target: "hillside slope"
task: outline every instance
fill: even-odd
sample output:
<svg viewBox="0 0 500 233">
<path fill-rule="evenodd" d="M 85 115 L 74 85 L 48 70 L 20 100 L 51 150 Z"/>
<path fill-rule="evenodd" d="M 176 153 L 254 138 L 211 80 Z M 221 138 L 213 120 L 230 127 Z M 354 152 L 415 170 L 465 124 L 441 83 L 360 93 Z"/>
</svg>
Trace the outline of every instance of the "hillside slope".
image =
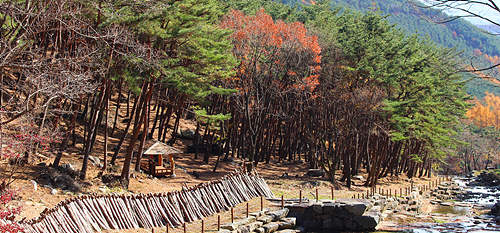
<svg viewBox="0 0 500 233">
<path fill-rule="evenodd" d="M 423 9 L 416 7 L 406 0 L 361 0 L 357 1 L 339 0 L 330 0 L 330 5 L 335 8 L 349 9 L 355 11 L 371 11 L 378 9 L 384 14 L 388 14 L 387 20 L 408 34 L 416 33 L 422 36 L 427 36 L 440 45 L 449 48 L 455 47 L 459 51 L 465 52 L 462 58 L 465 58 L 467 63 L 473 62 L 476 67 L 488 67 L 493 64 L 487 61 L 481 61 L 474 57 L 479 54 L 487 54 L 490 56 L 500 56 L 500 37 L 493 35 L 484 32 L 484 27 L 481 29 L 463 19 L 458 19 L 445 24 L 437 24 L 425 19 L 426 16 L 433 16 L 440 13 L 432 9 Z M 496 94 L 500 93 L 500 88 L 485 80 L 476 80 L 467 84 L 468 94 L 482 98 L 485 91 Z M 281 0 L 282 3 L 293 6 L 307 4 L 315 5 L 320 3 L 318 1 L 304 0 Z"/>
</svg>

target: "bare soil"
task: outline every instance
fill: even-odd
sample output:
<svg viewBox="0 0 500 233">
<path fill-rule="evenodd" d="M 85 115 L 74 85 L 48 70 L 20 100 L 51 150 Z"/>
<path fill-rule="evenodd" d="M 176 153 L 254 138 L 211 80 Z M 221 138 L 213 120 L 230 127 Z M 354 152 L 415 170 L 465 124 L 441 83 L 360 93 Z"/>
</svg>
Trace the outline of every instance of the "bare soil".
<svg viewBox="0 0 500 233">
<path fill-rule="evenodd" d="M 40 151 L 39 155 L 35 156 L 33 162 L 25 166 L 11 187 L 19 190 L 19 196 L 15 201 L 11 202 L 11 206 L 22 206 L 23 211 L 16 220 L 36 218 L 44 209 L 53 207 L 63 200 L 75 196 L 96 193 L 142 193 L 165 192 L 182 189 L 183 186 L 190 186 L 217 179 L 229 173 L 241 168 L 242 160 L 234 157 L 232 161 L 220 161 L 217 171 L 212 172 L 218 157 L 211 155 L 208 165 L 202 161 L 203 154 L 199 155 L 198 159 L 194 159 L 194 154 L 181 154 L 174 157 L 177 168 L 175 172 L 176 177 L 165 177 L 153 178 L 142 172 L 132 172 L 128 191 L 118 186 L 105 185 L 102 180 L 102 168 L 90 164 L 87 173 L 87 179 L 83 181 L 78 179 L 76 173 L 63 171 L 53 172 L 50 168 L 55 156 L 55 151 Z M 309 164 L 300 161 L 281 163 L 272 161 L 268 164 L 261 163 L 256 168 L 257 172 L 266 180 L 276 197 L 293 198 L 298 198 L 301 189 L 303 197 L 314 199 L 317 188 L 320 198 L 332 198 L 332 187 L 334 187 L 333 198 L 348 197 L 365 194 L 369 188 L 362 186 L 364 182 L 359 180 L 354 180 L 353 186 L 349 189 L 338 182 L 334 184 L 322 178 L 305 176 Z M 60 164 L 71 164 L 76 170 L 80 170 L 83 159 L 82 153 L 83 125 L 78 125 L 76 129 L 79 136 L 78 143 L 70 148 L 65 152 Z M 391 189 L 393 194 L 402 188 L 411 186 L 405 176 L 399 177 L 388 177 L 380 179 L 378 188 L 385 190 Z M 113 153 L 113 146 L 118 143 L 120 135 L 124 133 L 125 124 L 117 124 L 117 130 L 113 136 L 108 138 L 109 142 L 107 154 L 108 161 Z M 102 162 L 104 158 L 104 141 L 103 132 L 98 132 L 98 134 L 92 155 L 98 157 Z M 120 175 L 121 170 L 128 141 L 126 141 L 119 155 L 116 167 L 110 167 L 104 174 Z M 195 129 L 195 121 L 182 119 L 179 126 L 181 130 Z M 193 141 L 177 139 L 173 147 L 185 151 L 187 147 Z M 413 178 L 414 185 L 425 185 L 437 178 Z M 119 119 L 120 123 L 125 117 L 126 104 L 122 104 Z M 114 111 L 110 111 L 108 123 L 110 128 L 113 124 Z M 56 184 L 53 183 L 54 177 L 61 177 Z M 194 170 L 200 175 L 198 179 L 193 174 Z M 114 103 L 110 103 L 111 109 L 115 108 Z M 59 186 L 56 191 L 51 188 Z M 154 114 L 151 118 L 151 125 L 154 118 Z M 140 232 L 136 229 L 129 232 Z M 212 219 L 212 227 L 216 220 Z M 152 140 L 147 145 L 153 145 Z M 45 162 L 45 167 L 39 164 Z M 359 174 L 366 177 L 366 173 Z M 0 164 L 0 166 L 8 166 L 5 164 Z M 250 206 L 254 209 L 260 207 Z M 171 124 L 176 119 L 172 118 Z M 156 132 L 153 138 L 157 138 Z M 266 206 L 272 205 L 266 202 Z M 135 164 L 132 164 L 132 171 Z"/>
</svg>

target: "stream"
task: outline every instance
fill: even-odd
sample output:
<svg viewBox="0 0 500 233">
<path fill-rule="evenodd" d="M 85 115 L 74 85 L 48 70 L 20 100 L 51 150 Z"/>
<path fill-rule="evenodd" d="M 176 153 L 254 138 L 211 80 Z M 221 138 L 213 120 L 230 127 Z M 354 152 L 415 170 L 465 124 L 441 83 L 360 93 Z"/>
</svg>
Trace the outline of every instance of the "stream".
<svg viewBox="0 0 500 233">
<path fill-rule="evenodd" d="M 468 232 L 476 233 L 495 232 L 500 232 L 500 225 L 494 220 L 496 216 L 486 214 L 478 216 L 473 216 L 473 208 L 483 210 L 492 208 L 496 202 L 500 200 L 500 186 L 493 187 L 475 186 L 466 186 L 475 179 L 473 178 L 454 178 L 453 182 L 463 189 L 462 199 L 456 201 L 453 206 L 441 205 L 437 205 L 435 209 L 430 213 L 434 222 L 430 223 L 412 223 L 395 227 L 401 230 L 391 232 L 426 233 L 430 233 L 451 232 L 455 233 Z M 384 231 L 376 231 L 379 233 Z"/>
</svg>

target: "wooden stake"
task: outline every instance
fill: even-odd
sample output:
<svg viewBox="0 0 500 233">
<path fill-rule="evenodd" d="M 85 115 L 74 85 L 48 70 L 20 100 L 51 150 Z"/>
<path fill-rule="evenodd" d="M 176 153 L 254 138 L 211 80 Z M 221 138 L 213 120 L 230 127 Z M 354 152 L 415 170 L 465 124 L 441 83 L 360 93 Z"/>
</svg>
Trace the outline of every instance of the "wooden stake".
<svg viewBox="0 0 500 233">
<path fill-rule="evenodd" d="M 249 204 L 247 201 L 246 206 L 246 216 L 248 219 L 249 213 Z"/>
<path fill-rule="evenodd" d="M 187 233 L 187 229 L 185 221 L 183 224 L 183 229 L 184 233 Z"/>
<path fill-rule="evenodd" d="M 299 190 L 299 204 L 303 203 L 302 202 L 302 190 Z"/>
<path fill-rule="evenodd" d="M 282 195 L 281 198 L 281 207 L 283 210 L 284 206 L 284 195 Z"/>
<path fill-rule="evenodd" d="M 331 190 L 332 201 L 333 199 L 334 201 L 334 188 L 332 185 Z"/>
<path fill-rule="evenodd" d="M 320 201 L 319 200 L 319 197 L 318 190 L 316 187 L 316 202 Z"/>
<path fill-rule="evenodd" d="M 262 212 L 263 208 L 263 196 L 261 196 L 260 199 L 260 209 Z"/>
<path fill-rule="evenodd" d="M 204 233 L 204 221 L 202 218 L 201 224 L 202 222 L 201 229 L 201 233 Z"/>
<path fill-rule="evenodd" d="M 235 222 L 234 221 L 234 209 L 235 208 L 231 207 L 231 223 Z"/>
<path fill-rule="evenodd" d="M 220 231 L 220 227 L 221 223 L 220 215 L 218 215 L 217 229 L 219 231 Z"/>
</svg>

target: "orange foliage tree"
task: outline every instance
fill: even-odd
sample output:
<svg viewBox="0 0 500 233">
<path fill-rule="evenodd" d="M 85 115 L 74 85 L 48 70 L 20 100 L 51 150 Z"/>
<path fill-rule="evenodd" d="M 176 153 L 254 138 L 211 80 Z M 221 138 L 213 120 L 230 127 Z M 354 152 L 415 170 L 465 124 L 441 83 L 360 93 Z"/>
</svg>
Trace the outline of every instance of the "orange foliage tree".
<svg viewBox="0 0 500 233">
<path fill-rule="evenodd" d="M 467 112 L 467 117 L 476 125 L 480 127 L 484 127 L 493 126 L 497 129 L 500 129 L 500 97 L 486 91 L 486 95 L 481 102 L 477 98 L 472 102 L 476 105 Z"/>
<path fill-rule="evenodd" d="M 233 53 L 240 63 L 236 68 L 234 77 L 225 81 L 225 87 L 240 90 L 237 94 L 231 96 L 230 101 L 235 103 L 229 106 L 234 106 L 233 117 L 236 122 L 232 124 L 234 130 L 236 130 L 245 143 L 241 143 L 243 152 L 248 154 L 248 160 L 252 163 L 255 159 L 257 142 L 263 137 L 262 131 L 269 122 L 276 121 L 286 121 L 290 122 L 303 111 L 307 108 L 309 101 L 314 98 L 313 91 L 319 82 L 317 73 L 320 69 L 321 57 L 321 50 L 316 36 L 310 36 L 302 23 L 297 22 L 288 24 L 282 21 L 273 21 L 272 17 L 268 15 L 262 9 L 254 15 L 248 16 L 238 10 L 233 10 L 221 21 L 221 27 L 234 30 L 231 37 L 234 45 Z"/>
</svg>

